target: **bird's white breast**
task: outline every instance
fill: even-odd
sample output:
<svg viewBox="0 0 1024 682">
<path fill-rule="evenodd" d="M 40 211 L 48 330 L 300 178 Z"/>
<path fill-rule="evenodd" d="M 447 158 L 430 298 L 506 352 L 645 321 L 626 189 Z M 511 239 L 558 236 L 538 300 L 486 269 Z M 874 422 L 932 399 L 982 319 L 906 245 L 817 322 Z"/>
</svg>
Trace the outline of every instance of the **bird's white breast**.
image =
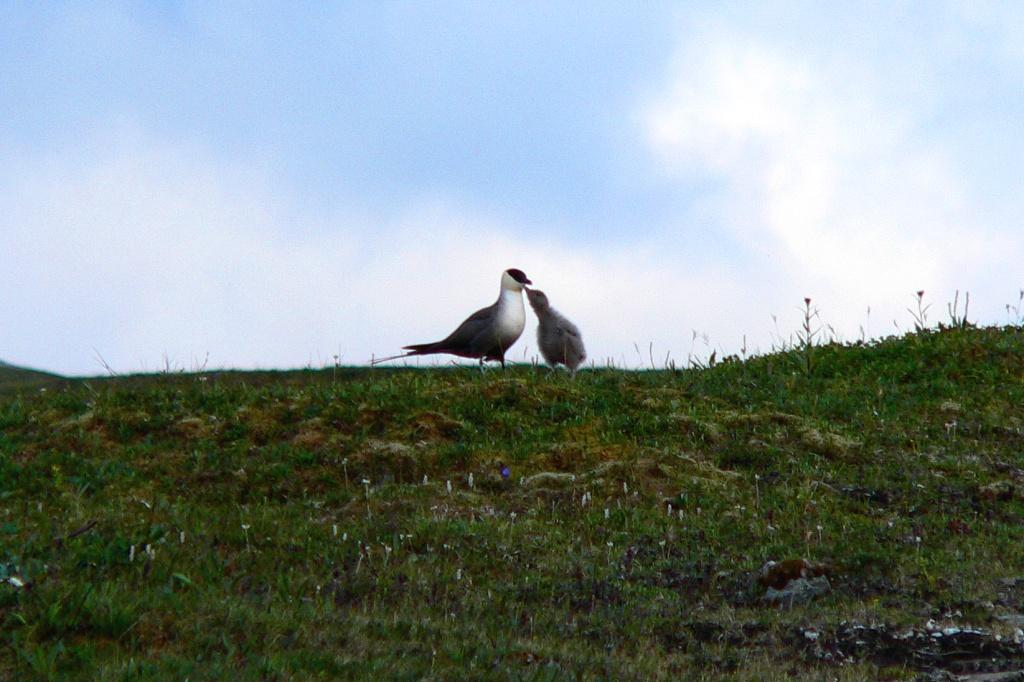
<svg viewBox="0 0 1024 682">
<path fill-rule="evenodd" d="M 525 310 L 522 298 L 521 292 L 503 289 L 500 295 L 495 323 L 496 334 L 503 343 L 508 343 L 518 338 L 521 334 L 525 326 Z"/>
</svg>

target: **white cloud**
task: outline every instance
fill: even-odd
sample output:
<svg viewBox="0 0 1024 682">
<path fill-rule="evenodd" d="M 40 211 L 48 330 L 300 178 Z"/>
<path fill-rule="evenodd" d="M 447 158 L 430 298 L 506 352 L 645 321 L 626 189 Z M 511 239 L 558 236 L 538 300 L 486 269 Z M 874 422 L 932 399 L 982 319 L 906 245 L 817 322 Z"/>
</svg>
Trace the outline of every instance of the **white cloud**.
<svg viewBox="0 0 1024 682">
<path fill-rule="evenodd" d="M 135 131 L 120 129 L 98 144 L 88 144 L 49 160 L 20 159 L 4 182 L 12 189 L 5 202 L 2 229 L 13 267 L 0 276 L 5 291 L 3 319 L 13 322 L 0 333 L 4 353 L 10 359 L 70 372 L 98 371 L 93 347 L 120 372 L 160 367 L 164 353 L 175 366 L 187 368 L 202 362 L 209 351 L 215 364 L 247 366 L 302 363 L 312 343 L 327 336 L 326 315 L 316 314 L 326 304 L 320 281 L 340 282 L 352 270 L 355 248 L 346 240 L 316 240 L 317 218 L 280 203 L 268 188 L 268 179 L 246 169 L 218 163 L 199 149 L 162 144 Z"/>
<path fill-rule="evenodd" d="M 649 145 L 667 171 L 685 182 L 708 174 L 722 181 L 716 216 L 739 242 L 774 264 L 779 281 L 774 290 L 791 298 L 804 292 L 829 301 L 826 310 L 846 322 L 847 335 L 868 305 L 896 315 L 913 290 L 924 289 L 940 296 L 981 283 L 997 268 L 1003 275 L 1005 291 L 986 291 L 996 305 L 1006 302 L 998 297 L 1015 290 L 1016 259 L 1024 255 L 1017 230 L 985 221 L 984 199 L 967 195 L 962 173 L 937 137 L 929 136 L 925 121 L 933 112 L 915 110 L 915 101 L 885 101 L 876 81 L 886 75 L 854 69 L 727 31 L 710 31 L 690 36 L 676 58 L 665 91 L 644 108 L 642 118 Z"/>
</svg>

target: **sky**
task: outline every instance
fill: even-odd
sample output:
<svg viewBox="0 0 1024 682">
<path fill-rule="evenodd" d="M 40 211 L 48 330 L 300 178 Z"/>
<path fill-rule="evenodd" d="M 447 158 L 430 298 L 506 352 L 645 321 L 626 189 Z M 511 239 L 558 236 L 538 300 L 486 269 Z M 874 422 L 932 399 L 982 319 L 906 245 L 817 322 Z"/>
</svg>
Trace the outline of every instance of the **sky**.
<svg viewBox="0 0 1024 682">
<path fill-rule="evenodd" d="M 581 330 L 593 363 L 631 367 L 770 350 L 794 342 L 808 296 L 825 338 L 849 341 L 907 331 L 920 289 L 932 324 L 949 319 L 948 304 L 970 292 L 969 320 L 988 325 L 1015 319 L 1024 282 L 1024 5 L 1017 2 L 383 2 L 301 3 L 120 2 L 0 3 L 0 360 L 73 375 L 210 368 L 284 368 L 357 364 L 444 336 L 473 311 L 496 300 L 502 270 L 520 267 Z M 536 358 L 535 319 L 528 313 L 526 332 L 507 357 L 519 362 Z M 435 356 L 409 364 L 448 364 Z"/>
</svg>

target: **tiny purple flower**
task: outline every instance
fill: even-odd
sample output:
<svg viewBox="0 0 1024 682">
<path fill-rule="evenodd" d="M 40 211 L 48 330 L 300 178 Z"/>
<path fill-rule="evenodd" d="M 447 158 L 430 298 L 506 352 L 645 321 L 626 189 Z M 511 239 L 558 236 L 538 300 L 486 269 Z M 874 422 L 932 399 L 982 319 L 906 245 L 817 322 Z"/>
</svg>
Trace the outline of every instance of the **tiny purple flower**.
<svg viewBox="0 0 1024 682">
<path fill-rule="evenodd" d="M 510 470 L 508 466 L 501 464 L 500 472 L 503 480 L 507 480 L 510 476 Z"/>
</svg>

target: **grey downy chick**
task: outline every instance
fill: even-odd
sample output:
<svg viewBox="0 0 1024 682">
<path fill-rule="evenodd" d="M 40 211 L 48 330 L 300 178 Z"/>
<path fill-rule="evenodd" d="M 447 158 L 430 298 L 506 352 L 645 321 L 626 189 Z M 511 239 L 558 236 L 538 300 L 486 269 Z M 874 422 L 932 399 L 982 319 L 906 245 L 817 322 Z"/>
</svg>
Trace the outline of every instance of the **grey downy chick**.
<svg viewBox="0 0 1024 682">
<path fill-rule="evenodd" d="M 525 313 L 521 293 L 525 286 L 532 283 L 520 269 L 510 268 L 502 273 L 499 298 L 495 303 L 472 314 L 444 339 L 433 343 L 415 344 L 403 347 L 406 353 L 373 360 L 372 365 L 408 356 L 444 353 L 461 357 L 479 359 L 482 367 L 485 360 L 498 360 L 505 367 L 505 352 L 520 337 L 525 325 Z"/>
<path fill-rule="evenodd" d="M 587 358 L 581 334 L 577 326 L 556 310 L 552 308 L 546 294 L 541 290 L 527 289 L 527 298 L 538 319 L 537 340 L 540 351 L 546 362 L 553 367 L 563 364 L 574 376 L 578 366 Z"/>
</svg>

